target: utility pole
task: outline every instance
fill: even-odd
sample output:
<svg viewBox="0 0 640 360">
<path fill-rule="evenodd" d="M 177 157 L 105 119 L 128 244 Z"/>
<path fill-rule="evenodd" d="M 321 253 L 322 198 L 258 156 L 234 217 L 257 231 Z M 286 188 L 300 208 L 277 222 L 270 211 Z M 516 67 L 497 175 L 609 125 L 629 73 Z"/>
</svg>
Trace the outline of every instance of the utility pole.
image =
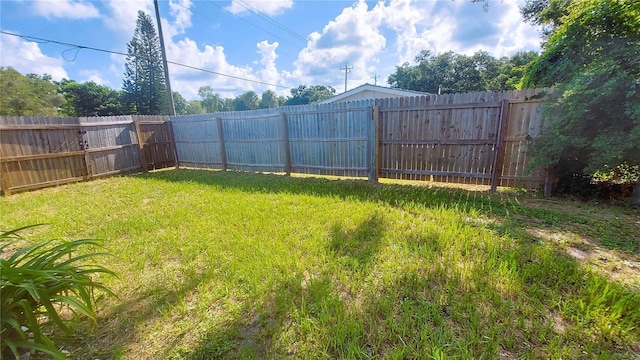
<svg viewBox="0 0 640 360">
<path fill-rule="evenodd" d="M 344 69 L 342 66 L 340 69 L 345 71 L 345 93 L 347 90 L 347 84 L 348 74 L 353 68 L 353 66 L 348 66 L 347 62 L 345 62 L 345 64 Z"/>
<path fill-rule="evenodd" d="M 377 85 L 377 80 L 379 77 L 379 75 L 374 73 L 375 74 L 371 77 L 374 79 L 374 85 Z"/>
<path fill-rule="evenodd" d="M 176 115 L 175 110 L 175 106 L 169 76 L 168 66 L 167 61 L 162 29 L 161 24 L 161 19 L 159 9 L 158 1 L 154 0 L 155 11 L 156 15 L 158 30 L 159 38 L 161 47 L 161 51 L 166 82 L 167 86 L 167 90 L 169 94 L 169 97 L 171 105 L 171 115 Z"/>
</svg>

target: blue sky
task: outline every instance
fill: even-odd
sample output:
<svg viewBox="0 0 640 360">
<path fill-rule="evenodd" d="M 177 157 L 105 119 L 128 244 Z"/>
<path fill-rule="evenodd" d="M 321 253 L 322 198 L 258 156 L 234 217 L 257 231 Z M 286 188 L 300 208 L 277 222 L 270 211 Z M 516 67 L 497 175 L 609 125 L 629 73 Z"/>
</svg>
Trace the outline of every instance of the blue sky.
<svg viewBox="0 0 640 360">
<path fill-rule="evenodd" d="M 412 61 L 421 50 L 428 50 L 435 54 L 447 51 L 469 54 L 481 49 L 499 57 L 525 50 L 539 50 L 539 30 L 522 22 L 518 9 L 522 2 L 513 0 L 491 1 L 488 11 L 483 11 L 483 5 L 461 0 L 397 0 L 375 1 L 273 0 L 159 0 L 168 60 L 232 76 L 278 85 L 271 86 L 169 65 L 172 87 L 190 100 L 198 98 L 197 91 L 200 86 L 209 85 L 224 97 L 232 97 L 249 90 L 260 92 L 270 88 L 284 95 L 300 84 L 334 86 L 338 93 L 344 91 L 344 72 L 339 69 L 346 63 L 353 68 L 349 74 L 348 88 L 374 82 L 373 76 L 378 74 L 378 85 L 386 85 L 386 79 L 394 70 L 396 65 Z M 126 53 L 126 45 L 133 35 L 138 10 L 142 10 L 155 17 L 152 0 L 114 0 L 94 1 L 72 0 L 1 0 L 0 5 L 0 28 L 5 31 Z M 93 81 L 114 88 L 121 88 L 125 57 L 78 49 L 0 34 L 0 66 L 11 66 L 23 73 L 48 73 L 55 79 L 69 78 L 78 81 Z"/>
</svg>

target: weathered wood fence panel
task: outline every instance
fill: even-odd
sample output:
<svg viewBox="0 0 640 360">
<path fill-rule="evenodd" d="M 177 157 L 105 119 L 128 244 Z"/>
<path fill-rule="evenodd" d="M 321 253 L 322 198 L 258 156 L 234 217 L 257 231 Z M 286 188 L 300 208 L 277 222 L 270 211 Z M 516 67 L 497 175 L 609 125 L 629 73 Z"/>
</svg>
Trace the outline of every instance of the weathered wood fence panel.
<svg viewBox="0 0 640 360">
<path fill-rule="evenodd" d="M 139 148 L 134 121 L 130 116 L 115 116 L 111 117 L 94 117 L 80 118 L 80 123 L 82 127 L 84 147 L 87 154 L 86 159 L 88 177 L 106 176 L 124 172 L 138 170 L 140 167 L 139 158 Z"/>
<path fill-rule="evenodd" d="M 174 141 L 174 136 L 172 127 L 167 116 L 144 116 L 138 115 L 133 117 L 135 123 L 139 146 L 141 151 L 139 163 L 144 170 L 152 170 L 173 167 L 177 164 Z"/>
<path fill-rule="evenodd" d="M 218 123 L 218 118 L 216 114 L 204 114 L 198 115 L 177 116 L 171 117 L 171 123 L 174 134 L 178 165 L 187 167 L 202 168 L 223 169 L 221 132 L 219 132 Z"/>
<path fill-rule="evenodd" d="M 250 171 L 282 172 L 286 171 L 285 141 L 282 114 L 272 109 L 251 112 L 246 114 L 242 112 L 231 113 L 230 117 L 222 117 L 222 122 L 224 147 L 226 154 L 226 161 L 228 168 L 233 170 Z"/>
<path fill-rule="evenodd" d="M 380 148 L 381 164 L 380 173 L 381 177 L 417 180 L 431 180 L 451 182 L 469 182 L 469 179 L 476 179 L 476 183 L 487 183 L 491 177 L 491 172 L 493 149 L 496 145 L 496 132 L 499 120 L 501 103 L 494 101 L 486 101 L 480 102 L 466 94 L 457 99 L 448 99 L 444 96 L 432 98 L 426 97 L 379 100 L 380 112 Z"/>
<path fill-rule="evenodd" d="M 146 118 L 138 125 L 131 116 L 116 116 L 114 117 L 79 118 L 9 117 L 0 117 L 0 183 L 3 194 L 40 188 L 116 174 L 139 171 L 145 168 L 142 153 L 147 146 L 154 148 L 164 146 L 163 151 L 152 150 L 148 163 L 154 168 L 173 166 L 175 162 L 174 145 L 166 142 L 171 130 L 167 117 L 158 119 Z M 155 128 L 143 131 L 143 143 L 139 142 L 138 130 L 148 126 L 147 121 Z M 144 133 L 155 135 L 145 137 Z"/>
<path fill-rule="evenodd" d="M 291 159 L 291 168 L 293 172 L 299 173 L 350 176 L 367 176 L 369 171 L 369 133 L 371 122 L 373 101 L 360 101 L 347 103 L 314 105 L 302 107 L 293 107 L 285 109 L 286 113 Z"/>
</svg>

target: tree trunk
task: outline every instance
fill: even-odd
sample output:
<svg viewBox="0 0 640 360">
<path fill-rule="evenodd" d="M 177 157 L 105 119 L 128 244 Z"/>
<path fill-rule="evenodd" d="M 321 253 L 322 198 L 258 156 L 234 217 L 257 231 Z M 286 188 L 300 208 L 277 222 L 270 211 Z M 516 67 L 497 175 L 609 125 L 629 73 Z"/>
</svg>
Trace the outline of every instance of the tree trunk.
<svg viewBox="0 0 640 360">
<path fill-rule="evenodd" d="M 640 205 L 640 179 L 639 179 L 636 185 L 633 193 L 631 198 L 631 202 L 634 204 L 636 204 Z"/>
</svg>

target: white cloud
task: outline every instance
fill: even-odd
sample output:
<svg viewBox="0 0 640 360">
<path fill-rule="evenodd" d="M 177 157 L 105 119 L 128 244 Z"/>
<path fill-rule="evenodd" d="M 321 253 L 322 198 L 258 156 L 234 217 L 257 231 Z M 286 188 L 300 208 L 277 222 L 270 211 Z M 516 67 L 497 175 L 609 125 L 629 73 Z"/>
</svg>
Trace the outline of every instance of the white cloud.
<svg viewBox="0 0 640 360">
<path fill-rule="evenodd" d="M 29 73 L 34 73 L 39 75 L 48 74 L 55 80 L 61 80 L 69 77 L 63 66 L 63 60 L 59 58 L 50 57 L 43 54 L 37 43 L 24 40 L 20 38 L 3 34 L 0 34 L 0 48 L 3 48 L 0 52 L 0 66 L 11 67 L 24 74 Z"/>
<path fill-rule="evenodd" d="M 258 52 L 260 55 L 260 63 L 264 68 L 258 72 L 262 81 L 267 83 L 276 84 L 280 83 L 280 75 L 278 72 L 275 61 L 278 57 L 276 50 L 279 45 L 278 41 L 270 44 L 267 40 L 257 43 Z M 279 90 L 274 87 L 270 87 L 272 91 Z"/>
<path fill-rule="evenodd" d="M 267 0 L 269 1 L 261 0 L 233 0 L 230 6 L 226 8 L 229 11 L 234 14 L 241 14 L 245 12 L 259 11 L 268 15 L 274 15 L 279 14 L 293 6 L 293 0 Z"/>
<path fill-rule="evenodd" d="M 152 0 L 129 0 L 125 1 L 121 0 L 104 0 L 104 5 L 108 12 L 108 15 L 103 18 L 105 26 L 115 31 L 123 39 L 131 39 L 135 30 L 137 17 L 140 10 L 155 18 L 155 12 Z"/>
<path fill-rule="evenodd" d="M 471 54 L 480 50 L 487 51 L 497 57 L 508 55 L 525 50 L 539 50 L 539 37 L 534 27 L 523 22 L 519 12 L 518 3 L 512 1 L 498 2 L 492 2 L 486 13 L 479 4 L 460 1 L 456 2 L 414 3 L 413 8 L 421 17 L 407 28 L 400 28 L 398 35 L 398 47 L 404 50 L 401 57 L 403 61 L 409 61 L 422 50 L 429 50 L 435 54 L 450 51 L 463 54 Z"/>
<path fill-rule="evenodd" d="M 37 15 L 50 19 L 54 18 L 77 19 L 81 19 L 96 18 L 100 16 L 98 9 L 92 4 L 84 1 L 62 0 L 50 1 L 52 0 L 35 0 L 31 2 L 33 11 Z"/>
<path fill-rule="evenodd" d="M 259 80 L 251 66 L 238 66 L 230 64 L 227 59 L 222 46 L 215 46 L 206 45 L 201 51 L 194 40 L 187 38 L 175 42 L 167 41 L 167 58 L 175 62 L 223 74 L 230 75 L 236 78 L 218 75 L 208 73 L 175 65 L 169 64 L 169 69 L 172 82 L 172 91 L 178 91 L 187 99 L 197 99 L 197 91 L 200 86 L 208 85 L 212 87 L 223 96 L 233 97 L 245 91 L 257 89 L 254 83 L 241 80 L 237 78 L 244 78 L 255 80 Z"/>
<path fill-rule="evenodd" d="M 349 88 L 367 81 L 370 77 L 371 64 L 377 62 L 376 55 L 386 47 L 386 39 L 381 32 L 380 28 L 384 15 L 382 7 L 376 6 L 370 11 L 365 1 L 362 0 L 352 6 L 344 9 L 341 14 L 331 21 L 323 28 L 322 33 L 314 32 L 310 34 L 308 44 L 299 54 L 294 64 L 295 70 L 291 73 L 287 73 L 288 77 L 297 79 L 303 83 L 309 84 L 314 83 L 331 85 L 339 89 L 342 82 L 343 74 L 340 69 L 346 62 L 353 68 L 349 77 Z"/>
<path fill-rule="evenodd" d="M 110 86 L 110 85 L 109 81 L 104 79 L 102 76 L 101 72 L 97 70 L 80 70 L 77 74 L 81 77 L 76 81 L 81 82 L 85 82 L 92 81 L 97 84 L 99 85 Z"/>
<path fill-rule="evenodd" d="M 190 9 L 192 4 L 190 0 L 169 0 L 170 14 L 175 18 L 174 25 L 180 33 L 184 33 L 185 29 L 192 27 L 191 17 L 192 13 Z"/>
</svg>

